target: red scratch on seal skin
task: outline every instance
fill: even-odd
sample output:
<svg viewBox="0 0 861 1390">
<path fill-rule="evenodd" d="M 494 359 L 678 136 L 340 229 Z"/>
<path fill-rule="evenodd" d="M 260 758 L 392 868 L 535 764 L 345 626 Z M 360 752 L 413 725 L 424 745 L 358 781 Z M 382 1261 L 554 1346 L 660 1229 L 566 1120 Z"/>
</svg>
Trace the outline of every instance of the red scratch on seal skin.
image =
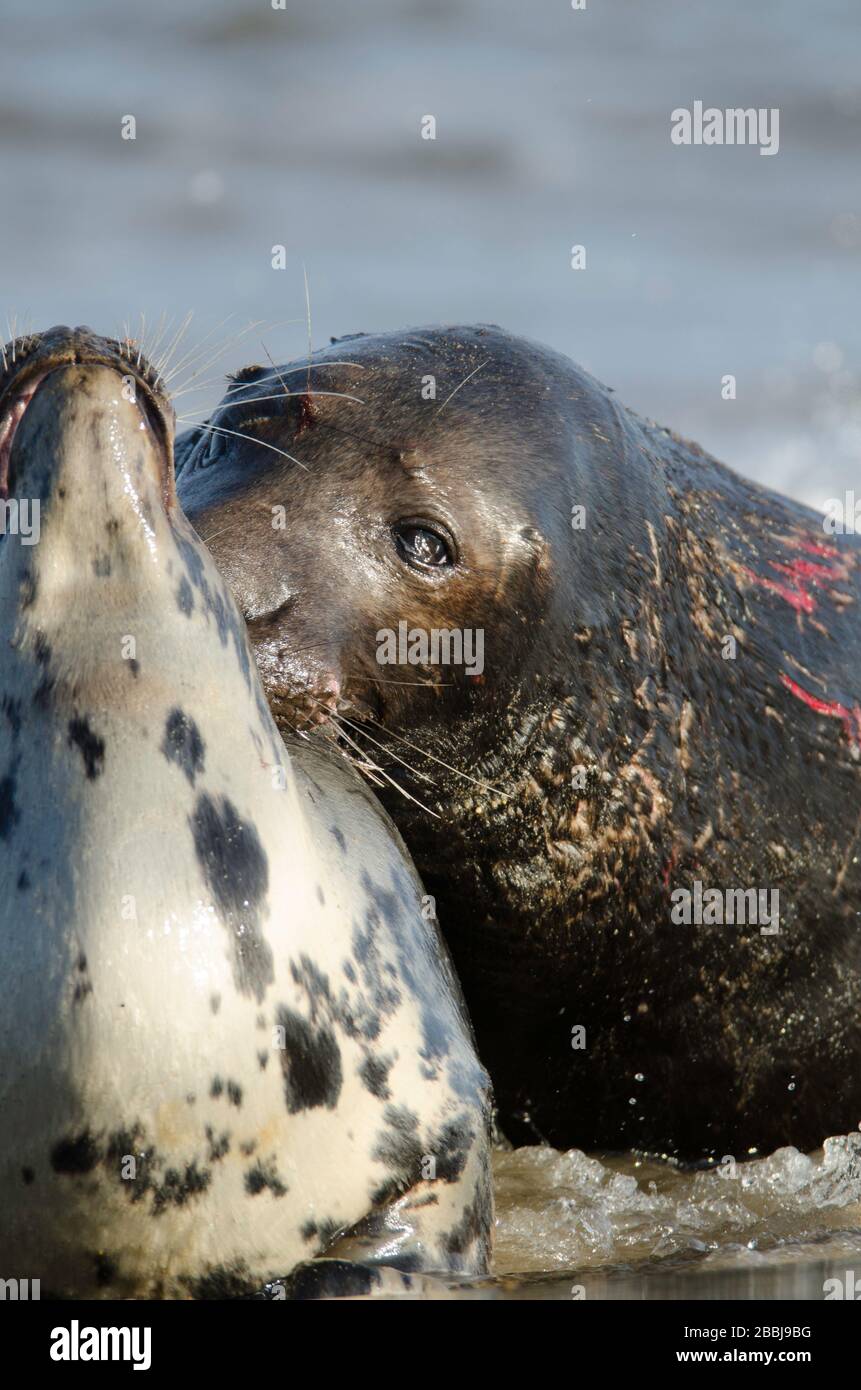
<svg viewBox="0 0 861 1390">
<path fill-rule="evenodd" d="M 812 614 L 816 607 L 816 601 L 801 581 L 791 584 L 781 583 L 758 574 L 749 567 L 745 567 L 745 573 L 750 580 L 759 586 L 775 593 L 797 611 Z M 775 569 L 786 571 L 788 567 L 777 565 L 771 562 Z"/>
<path fill-rule="evenodd" d="M 811 589 L 828 591 L 836 601 L 838 597 L 829 588 L 829 584 L 835 581 L 845 581 L 849 579 L 849 569 L 847 561 L 833 547 L 821 546 L 815 543 L 802 541 L 798 546 L 810 553 L 827 556 L 830 563 L 795 558 L 788 564 L 772 560 L 767 563 L 777 573 L 786 577 L 784 582 L 764 577 L 746 566 L 745 573 L 754 583 L 777 594 L 797 611 L 812 614 L 816 611 L 817 599 Z"/>
<path fill-rule="evenodd" d="M 840 552 L 837 547 L 819 542 L 814 542 L 807 540 L 799 540 L 793 543 L 798 548 L 815 555 L 839 559 L 840 557 Z"/>
<path fill-rule="evenodd" d="M 837 701 L 826 701 L 810 693 L 785 674 L 781 672 L 781 681 L 790 692 L 817 713 L 841 720 L 853 754 L 857 758 L 861 753 L 861 707 L 857 704 L 851 709 Z"/>
</svg>

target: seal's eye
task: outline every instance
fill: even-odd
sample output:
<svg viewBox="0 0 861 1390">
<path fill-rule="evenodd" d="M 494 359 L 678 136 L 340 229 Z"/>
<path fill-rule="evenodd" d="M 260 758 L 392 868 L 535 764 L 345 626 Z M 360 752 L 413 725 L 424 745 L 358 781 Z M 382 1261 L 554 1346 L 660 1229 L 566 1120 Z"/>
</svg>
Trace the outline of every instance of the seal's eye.
<svg viewBox="0 0 861 1390">
<path fill-rule="evenodd" d="M 453 548 L 448 539 L 438 531 L 426 525 L 415 522 L 400 522 L 392 528 L 399 553 L 406 562 L 421 569 L 439 569 L 454 564 Z"/>
</svg>

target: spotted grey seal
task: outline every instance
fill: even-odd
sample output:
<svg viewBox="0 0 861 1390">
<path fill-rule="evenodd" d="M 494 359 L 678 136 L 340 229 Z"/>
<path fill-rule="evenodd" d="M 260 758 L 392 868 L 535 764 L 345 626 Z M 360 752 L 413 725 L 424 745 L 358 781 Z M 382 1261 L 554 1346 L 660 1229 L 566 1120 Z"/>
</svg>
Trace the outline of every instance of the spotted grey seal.
<svg viewBox="0 0 861 1390">
<path fill-rule="evenodd" d="M 0 387 L 3 498 L 39 504 L 39 544 L 9 526 L 0 545 L 0 722 L 4 728 L 0 781 L 0 1269 L 59 1295 L 183 1297 L 249 1292 L 321 1253 L 332 1258 L 298 1287 L 366 1292 L 379 1264 L 409 1270 L 485 1270 L 491 1224 L 485 1080 L 447 956 L 397 832 L 344 760 L 293 739 L 286 750 L 268 712 L 236 606 L 176 501 L 172 467 L 173 416 L 159 384 L 139 354 L 84 330 L 56 329 L 8 349 Z"/>
</svg>

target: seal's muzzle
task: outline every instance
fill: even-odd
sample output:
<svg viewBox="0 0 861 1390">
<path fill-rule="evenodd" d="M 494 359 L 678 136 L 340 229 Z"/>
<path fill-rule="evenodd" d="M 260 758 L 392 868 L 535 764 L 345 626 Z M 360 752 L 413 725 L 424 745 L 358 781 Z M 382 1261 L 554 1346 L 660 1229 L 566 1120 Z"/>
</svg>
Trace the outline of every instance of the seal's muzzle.
<svg viewBox="0 0 861 1390">
<path fill-rule="evenodd" d="M 15 492 L 16 483 L 12 466 L 13 448 L 20 424 L 34 397 L 48 377 L 64 366 L 105 366 L 117 373 L 122 380 L 121 392 L 124 399 L 139 406 L 147 427 L 153 434 L 163 460 L 163 487 L 166 504 L 173 500 L 173 447 L 174 417 L 163 383 L 134 343 L 103 338 L 85 327 L 71 328 L 59 326 L 45 332 L 13 340 L 3 348 L 0 364 L 0 499 Z"/>
</svg>

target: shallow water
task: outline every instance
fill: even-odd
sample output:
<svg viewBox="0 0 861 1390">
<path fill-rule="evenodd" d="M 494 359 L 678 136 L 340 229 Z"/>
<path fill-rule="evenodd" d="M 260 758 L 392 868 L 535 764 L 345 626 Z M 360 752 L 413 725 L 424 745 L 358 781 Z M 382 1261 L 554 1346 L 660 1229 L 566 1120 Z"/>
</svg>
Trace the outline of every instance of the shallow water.
<svg viewBox="0 0 861 1390">
<path fill-rule="evenodd" d="M 541 1145 L 494 1154 L 497 1219 L 495 1269 L 501 1296 L 569 1298 L 824 1298 L 823 1280 L 841 1276 L 854 1265 L 861 1272 L 861 1134 L 829 1138 L 822 1149 L 808 1156 L 788 1146 L 766 1158 L 701 1172 L 680 1171 L 676 1166 L 633 1156 L 588 1156 L 576 1150 L 562 1153 Z"/>
</svg>

